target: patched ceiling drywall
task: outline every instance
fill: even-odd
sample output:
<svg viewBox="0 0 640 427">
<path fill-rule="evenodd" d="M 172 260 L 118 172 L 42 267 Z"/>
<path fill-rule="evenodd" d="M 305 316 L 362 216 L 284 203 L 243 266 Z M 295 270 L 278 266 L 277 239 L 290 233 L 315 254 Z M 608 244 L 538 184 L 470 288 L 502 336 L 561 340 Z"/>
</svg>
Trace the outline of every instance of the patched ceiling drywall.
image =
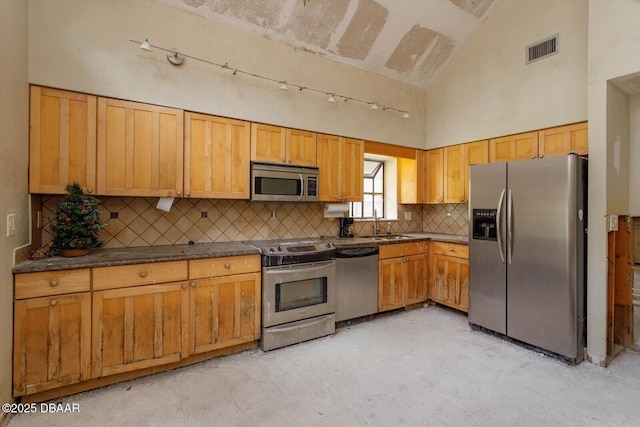
<svg viewBox="0 0 640 427">
<path fill-rule="evenodd" d="M 462 45 L 477 29 L 499 0 L 245 0 L 161 0 L 166 4 L 240 30 L 255 34 L 344 63 L 417 86 L 427 88 L 432 81 Z"/>
</svg>

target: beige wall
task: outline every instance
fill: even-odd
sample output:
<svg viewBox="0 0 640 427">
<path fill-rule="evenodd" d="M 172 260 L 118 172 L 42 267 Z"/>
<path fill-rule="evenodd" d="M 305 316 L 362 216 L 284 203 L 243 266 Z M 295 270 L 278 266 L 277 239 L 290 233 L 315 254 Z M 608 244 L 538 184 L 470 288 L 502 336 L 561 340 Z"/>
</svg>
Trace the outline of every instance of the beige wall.
<svg viewBox="0 0 640 427">
<path fill-rule="evenodd" d="M 195 111 L 359 138 L 424 148 L 426 137 L 425 112 L 425 90 L 341 64 L 316 55 L 214 23 L 180 10 L 146 0 L 128 1 L 29 0 L 29 82 L 97 94 L 182 108 Z M 142 50 L 128 39 L 141 40 L 147 38 L 154 45 L 170 48 L 176 48 L 187 54 L 273 78 L 409 110 L 412 118 L 404 120 L 399 113 L 376 111 L 361 103 L 339 101 L 334 104 L 328 103 L 326 95 L 296 90 L 280 91 L 279 84 L 224 72 L 219 68 L 187 58 L 182 67 L 174 67 L 167 62 L 166 55 L 157 50 L 151 53 Z"/>
<path fill-rule="evenodd" d="M 27 3 L 23 0 L 0 0 L 0 59 L 0 100 L 0 169 L 2 173 L 2 181 L 0 195 L 0 403 L 11 402 L 12 390 L 12 373 L 13 277 L 11 273 L 14 249 L 28 242 L 29 231 L 27 185 L 28 147 L 28 95 L 27 72 Z M 16 214 L 17 234 L 12 237 L 6 237 L 6 216 L 11 213 Z M 4 415 L 0 411 L 0 425 Z"/>
<path fill-rule="evenodd" d="M 629 97 L 629 132 L 630 136 L 629 141 L 630 145 L 629 150 L 630 167 L 629 176 L 629 214 L 636 216 L 640 216 L 640 94 Z M 640 257 L 640 251 L 638 251 L 635 256 Z M 637 241 L 640 242 L 640 236 L 638 236 Z"/>
<path fill-rule="evenodd" d="M 607 299 L 606 294 L 607 272 L 607 255 L 606 244 L 607 240 L 606 217 L 610 201 L 607 178 L 608 172 L 613 166 L 613 159 L 607 155 L 615 141 L 609 140 L 610 135 L 607 110 L 608 100 L 608 80 L 640 72 L 640 55 L 637 54 L 640 43 L 640 2 L 636 0 L 589 0 L 589 19 L 588 48 L 589 54 L 588 77 L 588 110 L 590 150 L 589 173 L 589 222 L 587 274 L 588 278 L 587 301 L 588 343 L 589 353 L 595 363 L 604 363 L 606 352 Z"/>
<path fill-rule="evenodd" d="M 502 0 L 475 34 L 451 61 L 429 89 L 427 99 L 427 147 L 432 148 L 494 137 L 586 120 L 587 112 L 586 70 L 587 66 L 587 1 L 547 0 L 525 1 Z M 559 32 L 559 54 L 525 66 L 525 46 Z"/>
<path fill-rule="evenodd" d="M 622 215 L 629 213 L 629 100 L 629 96 L 611 83 L 607 83 L 607 159 L 607 204 L 607 213 Z"/>
</svg>

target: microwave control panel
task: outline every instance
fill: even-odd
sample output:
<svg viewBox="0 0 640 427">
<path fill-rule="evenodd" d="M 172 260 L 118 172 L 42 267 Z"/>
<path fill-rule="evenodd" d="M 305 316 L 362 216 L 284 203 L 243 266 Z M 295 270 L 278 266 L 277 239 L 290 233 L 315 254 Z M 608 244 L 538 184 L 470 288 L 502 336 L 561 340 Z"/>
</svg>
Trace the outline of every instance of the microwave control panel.
<svg viewBox="0 0 640 427">
<path fill-rule="evenodd" d="M 310 196 L 318 196 L 317 191 L 317 177 L 313 176 L 308 176 L 307 179 L 307 195 Z"/>
</svg>

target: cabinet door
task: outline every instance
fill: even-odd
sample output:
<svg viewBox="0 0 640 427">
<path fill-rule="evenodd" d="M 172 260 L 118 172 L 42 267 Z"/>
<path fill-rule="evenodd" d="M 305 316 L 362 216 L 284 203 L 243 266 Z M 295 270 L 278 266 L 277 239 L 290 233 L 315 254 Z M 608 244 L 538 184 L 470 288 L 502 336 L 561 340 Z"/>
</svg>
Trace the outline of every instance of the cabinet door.
<svg viewBox="0 0 640 427">
<path fill-rule="evenodd" d="M 13 395 L 18 396 L 31 394 L 80 382 L 91 378 L 91 294 L 87 292 L 62 296 L 35 298 L 16 301 L 14 317 L 14 352 Z"/>
<path fill-rule="evenodd" d="M 251 123 L 251 160 L 275 163 L 287 163 L 285 129 L 281 127 L 273 126 L 257 123 Z"/>
<path fill-rule="evenodd" d="M 489 144 L 490 162 L 516 161 L 517 160 L 535 159 L 538 155 L 538 132 L 530 132 L 507 136 L 490 140 Z"/>
<path fill-rule="evenodd" d="M 86 193 L 95 193 L 96 177 L 96 137 L 97 97 L 89 95 L 33 86 L 31 90 L 30 121 L 30 150 L 29 189 L 30 193 L 66 194 L 65 186 L 77 181 Z"/>
<path fill-rule="evenodd" d="M 443 157 L 444 151 L 441 147 L 440 149 L 428 150 L 426 153 L 426 198 L 425 203 L 430 204 L 439 204 L 444 202 L 444 189 L 443 178 L 444 174 L 443 167 Z"/>
<path fill-rule="evenodd" d="M 539 154 L 541 158 L 545 156 L 548 157 L 566 155 L 572 152 L 583 155 L 588 155 L 588 127 L 586 122 L 572 125 L 558 127 L 539 131 Z"/>
<path fill-rule="evenodd" d="M 489 163 L 489 140 L 482 140 L 465 144 L 467 155 L 466 154 L 467 159 L 465 169 L 465 176 L 464 180 L 465 186 L 465 192 L 464 201 L 468 203 L 469 197 L 469 165 L 476 164 L 484 164 Z"/>
<path fill-rule="evenodd" d="M 182 195 L 183 185 L 183 110 L 99 97 L 98 102 L 97 181 L 98 195 L 153 197 L 173 197 Z"/>
<path fill-rule="evenodd" d="M 468 310 L 468 260 L 459 258 L 441 255 L 434 255 L 431 267 L 432 271 L 431 286 L 429 292 L 429 298 L 439 303 L 467 312 Z"/>
<path fill-rule="evenodd" d="M 423 302 L 427 299 L 428 288 L 427 281 L 427 255 L 415 255 L 407 257 L 405 262 L 406 268 L 406 305 Z"/>
<path fill-rule="evenodd" d="M 343 201 L 352 202 L 356 201 L 358 202 L 363 200 L 364 170 L 364 141 L 346 138 L 344 138 L 342 150 L 342 195 Z"/>
<path fill-rule="evenodd" d="M 188 299 L 187 282 L 143 286 L 93 292 L 92 357 L 93 378 L 176 362 L 181 359 L 182 335 L 186 330 L 188 315 Z"/>
<path fill-rule="evenodd" d="M 427 151 L 423 150 L 416 150 L 416 157 L 417 179 L 417 204 L 427 204 L 427 193 L 428 195 L 427 186 L 428 177 L 427 164 Z"/>
<path fill-rule="evenodd" d="M 317 148 L 316 133 L 294 129 L 286 129 L 287 162 L 291 164 L 315 166 L 317 165 Z"/>
<path fill-rule="evenodd" d="M 250 126 L 248 122 L 194 113 L 185 113 L 185 179 L 184 188 L 186 197 L 203 198 L 249 199 L 250 187 Z"/>
<path fill-rule="evenodd" d="M 467 147 L 463 145 L 446 146 L 443 150 L 443 156 L 444 170 L 443 174 L 444 180 L 444 203 L 463 203 L 466 199 L 466 189 L 467 185 L 466 178 L 468 166 L 467 155 Z"/>
<path fill-rule="evenodd" d="M 328 202 L 337 201 L 341 201 L 342 157 L 342 142 L 340 137 L 331 135 L 319 134 L 317 138 L 317 158 L 319 170 L 319 200 Z"/>
<path fill-rule="evenodd" d="M 404 307 L 405 303 L 405 297 L 404 295 L 406 275 L 404 258 L 392 258 L 379 261 L 379 283 L 378 312 L 386 311 Z"/>
<path fill-rule="evenodd" d="M 249 273 L 247 274 L 235 275 L 192 281 L 190 285 L 190 342 L 184 344 L 192 354 L 205 352 L 256 340 L 260 338 L 260 326 L 261 288 L 260 273 Z"/>
</svg>

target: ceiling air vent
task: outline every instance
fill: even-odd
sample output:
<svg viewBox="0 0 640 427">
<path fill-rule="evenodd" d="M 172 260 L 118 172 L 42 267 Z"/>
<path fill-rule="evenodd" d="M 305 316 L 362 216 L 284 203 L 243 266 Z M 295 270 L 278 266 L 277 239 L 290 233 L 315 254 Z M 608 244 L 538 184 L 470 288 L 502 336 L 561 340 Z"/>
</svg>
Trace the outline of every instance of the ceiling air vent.
<svg viewBox="0 0 640 427">
<path fill-rule="evenodd" d="M 553 35 L 540 41 L 530 45 L 526 47 L 526 64 L 528 64 L 540 60 L 558 53 L 558 34 Z"/>
</svg>

